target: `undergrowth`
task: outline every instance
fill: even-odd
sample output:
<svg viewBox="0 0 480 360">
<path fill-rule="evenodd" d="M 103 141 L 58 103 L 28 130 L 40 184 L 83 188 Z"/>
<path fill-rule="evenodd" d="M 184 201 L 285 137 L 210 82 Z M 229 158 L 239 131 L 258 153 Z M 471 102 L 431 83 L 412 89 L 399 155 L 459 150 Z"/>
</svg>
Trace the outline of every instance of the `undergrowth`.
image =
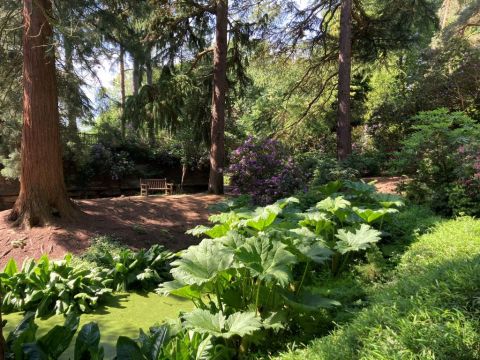
<svg viewBox="0 0 480 360">
<path fill-rule="evenodd" d="M 288 351 L 279 358 L 286 360 L 310 359 L 480 359 L 480 225 L 480 221 L 469 218 L 461 218 L 443 222 L 436 226 L 433 232 L 421 236 L 401 258 L 392 280 L 381 287 L 376 287 L 370 298 L 370 305 L 358 313 L 352 321 L 339 327 L 329 335 L 311 342 L 305 349 Z"/>
</svg>

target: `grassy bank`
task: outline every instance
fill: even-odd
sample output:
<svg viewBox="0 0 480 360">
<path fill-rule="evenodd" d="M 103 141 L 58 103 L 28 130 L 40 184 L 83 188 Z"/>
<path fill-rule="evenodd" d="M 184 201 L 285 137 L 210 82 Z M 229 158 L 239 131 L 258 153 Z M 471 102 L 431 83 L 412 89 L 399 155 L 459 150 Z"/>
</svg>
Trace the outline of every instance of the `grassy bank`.
<svg viewBox="0 0 480 360">
<path fill-rule="evenodd" d="M 328 336 L 313 341 L 305 349 L 289 352 L 279 357 L 286 360 L 309 359 L 474 359 L 480 359 L 480 221 L 469 218 L 441 222 L 431 233 L 420 237 L 401 258 L 393 280 L 379 288 L 371 297 L 371 305 L 362 311 L 350 322 L 339 327 Z"/>
</svg>

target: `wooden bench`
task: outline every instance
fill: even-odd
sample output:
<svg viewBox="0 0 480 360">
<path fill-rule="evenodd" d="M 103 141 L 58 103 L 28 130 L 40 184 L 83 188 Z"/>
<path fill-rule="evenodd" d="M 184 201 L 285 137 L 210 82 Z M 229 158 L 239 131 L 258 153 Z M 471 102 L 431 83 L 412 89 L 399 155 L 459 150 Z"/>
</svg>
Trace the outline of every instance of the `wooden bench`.
<svg viewBox="0 0 480 360">
<path fill-rule="evenodd" d="M 166 178 L 164 179 L 140 179 L 140 182 L 141 196 L 148 196 L 150 190 L 164 190 L 166 195 L 171 194 L 173 194 L 173 188 L 174 184 L 172 183 L 167 183 L 167 179 Z"/>
</svg>

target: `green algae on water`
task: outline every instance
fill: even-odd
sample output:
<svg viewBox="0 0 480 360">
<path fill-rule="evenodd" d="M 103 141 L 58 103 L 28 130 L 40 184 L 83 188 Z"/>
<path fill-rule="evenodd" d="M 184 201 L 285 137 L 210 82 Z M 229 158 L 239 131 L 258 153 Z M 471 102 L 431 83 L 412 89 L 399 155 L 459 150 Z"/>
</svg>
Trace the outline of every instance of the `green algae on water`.
<svg viewBox="0 0 480 360">
<path fill-rule="evenodd" d="M 160 324 L 164 321 L 170 319 L 174 319 L 183 311 L 189 311 L 193 309 L 193 304 L 189 301 L 170 296 L 170 297 L 161 296 L 154 293 L 116 293 L 106 305 L 99 308 L 94 313 L 81 315 L 80 327 L 87 323 L 92 322 L 98 323 L 101 333 L 101 345 L 103 345 L 105 350 L 105 359 L 113 359 L 115 355 L 115 344 L 119 336 L 126 336 L 137 339 L 140 327 L 146 332 L 153 325 Z M 36 322 L 39 327 L 37 336 L 42 336 L 50 329 L 56 325 L 62 325 L 64 321 L 64 317 L 60 315 L 56 315 L 46 319 L 36 319 Z M 4 319 L 8 321 L 4 331 L 4 337 L 16 327 L 23 317 L 23 313 L 14 313 L 12 314 L 4 315 Z M 68 350 L 64 353 L 60 359 L 69 359 L 73 357 L 74 344 L 75 337 Z"/>
</svg>

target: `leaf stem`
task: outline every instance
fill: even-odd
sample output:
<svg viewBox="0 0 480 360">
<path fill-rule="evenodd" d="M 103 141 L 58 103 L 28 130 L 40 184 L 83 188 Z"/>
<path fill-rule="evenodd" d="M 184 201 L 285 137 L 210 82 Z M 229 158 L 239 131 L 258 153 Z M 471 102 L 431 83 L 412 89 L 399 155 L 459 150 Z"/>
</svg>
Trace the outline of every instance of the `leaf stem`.
<svg viewBox="0 0 480 360">
<path fill-rule="evenodd" d="M 217 299 L 218 304 L 222 313 L 224 312 L 223 308 L 223 304 L 221 300 L 220 293 L 220 291 L 218 281 L 215 284 L 216 293 Z"/>
<path fill-rule="evenodd" d="M 307 273 L 308 268 L 310 263 L 310 261 L 307 261 L 306 264 L 302 277 L 300 282 L 296 293 L 298 294 L 296 295 L 298 295 L 302 286 Z"/>
<path fill-rule="evenodd" d="M 259 298 L 261 285 L 261 281 L 262 280 L 258 279 L 257 283 L 256 300 L 255 302 L 256 314 L 259 315 L 259 310 L 258 306 L 259 302 Z"/>
</svg>

